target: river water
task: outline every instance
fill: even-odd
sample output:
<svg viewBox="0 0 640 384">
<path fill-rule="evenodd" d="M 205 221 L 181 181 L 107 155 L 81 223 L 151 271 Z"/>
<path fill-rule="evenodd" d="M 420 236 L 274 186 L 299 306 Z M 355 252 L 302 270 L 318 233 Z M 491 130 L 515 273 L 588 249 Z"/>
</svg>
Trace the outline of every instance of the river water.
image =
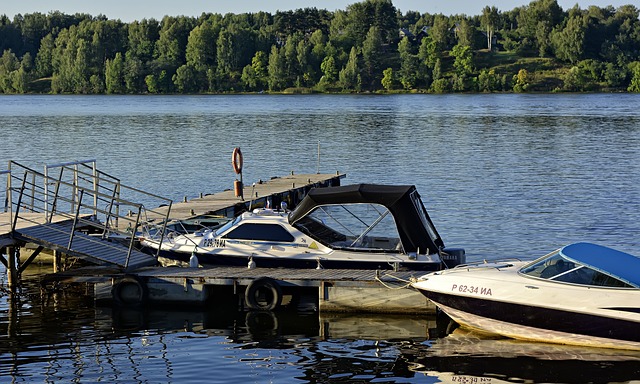
<svg viewBox="0 0 640 384">
<path fill-rule="evenodd" d="M 181 96 L 0 96 L 0 172 L 10 159 L 39 170 L 46 164 L 95 158 L 99 169 L 121 179 L 124 184 L 176 200 L 231 188 L 235 177 L 231 165 L 231 150 L 239 145 L 244 153 L 244 184 L 290 173 L 347 173 L 343 183 L 415 184 L 446 246 L 466 248 L 469 261 L 510 257 L 533 258 L 576 240 L 593 242 L 640 255 L 640 94 L 518 95 L 320 95 L 288 96 L 261 95 Z M 260 317 L 227 309 L 126 311 L 96 307 L 79 292 L 64 292 L 41 296 L 34 279 L 26 282 L 19 300 L 12 301 L 0 292 L 0 382 L 331 382 L 608 382 L 640 380 L 640 354 L 541 345 L 503 340 L 483 339 L 457 331 L 441 339 L 447 328 L 434 319 L 379 316 L 327 316 L 314 313 L 281 313 Z"/>
</svg>

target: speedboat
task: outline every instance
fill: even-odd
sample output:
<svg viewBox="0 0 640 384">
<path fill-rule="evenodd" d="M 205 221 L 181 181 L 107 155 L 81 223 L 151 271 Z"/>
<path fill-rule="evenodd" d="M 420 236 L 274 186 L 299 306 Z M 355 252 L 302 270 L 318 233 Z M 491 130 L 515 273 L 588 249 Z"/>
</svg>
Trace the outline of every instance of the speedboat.
<svg viewBox="0 0 640 384">
<path fill-rule="evenodd" d="M 294 210 L 261 208 L 245 212 L 218 228 L 212 228 L 184 234 L 168 232 L 163 237 L 157 232 L 152 236 L 141 236 L 139 244 L 163 258 L 187 262 L 195 257 L 200 265 L 229 265 L 259 267 L 381 269 L 433 271 L 465 262 L 464 250 L 457 248 L 446 249 L 423 204 L 415 186 L 394 186 L 367 184 L 345 186 L 313 188 Z"/>
<path fill-rule="evenodd" d="M 582 242 L 568 245 L 533 261 L 508 260 L 462 265 L 446 270 L 426 274 L 413 282 L 412 286 L 417 289 L 460 326 L 517 339 L 575 345 L 640 350 L 640 257 L 595 244 Z"/>
</svg>

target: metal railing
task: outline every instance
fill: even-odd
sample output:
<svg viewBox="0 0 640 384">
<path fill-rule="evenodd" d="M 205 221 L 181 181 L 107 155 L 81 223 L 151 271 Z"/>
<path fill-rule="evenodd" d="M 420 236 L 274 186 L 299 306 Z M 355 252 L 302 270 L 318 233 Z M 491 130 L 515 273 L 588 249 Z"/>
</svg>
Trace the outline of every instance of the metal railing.
<svg viewBox="0 0 640 384">
<path fill-rule="evenodd" d="M 7 182 L 5 210 L 12 212 L 12 231 L 16 230 L 19 223 L 27 222 L 36 225 L 49 224 L 63 220 L 69 220 L 73 222 L 67 249 L 72 250 L 74 234 L 78 230 L 88 234 L 97 242 L 107 238 L 116 239 L 128 246 L 128 250 L 125 268 L 128 266 L 129 260 L 141 222 L 150 212 L 155 216 L 164 216 L 163 222 L 168 222 L 172 201 L 166 198 L 123 185 L 120 180 L 97 169 L 95 160 L 86 160 L 45 166 L 44 174 L 12 161 Z M 138 201 L 157 202 L 157 207 L 166 206 L 161 212 L 149 209 Z"/>
</svg>

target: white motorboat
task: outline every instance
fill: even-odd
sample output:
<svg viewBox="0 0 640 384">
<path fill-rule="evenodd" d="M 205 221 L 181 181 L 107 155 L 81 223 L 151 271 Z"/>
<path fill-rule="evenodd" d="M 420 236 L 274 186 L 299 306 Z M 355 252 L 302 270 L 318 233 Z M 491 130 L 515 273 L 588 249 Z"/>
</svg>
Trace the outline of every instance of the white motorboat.
<svg viewBox="0 0 640 384">
<path fill-rule="evenodd" d="M 464 327 L 518 339 L 577 345 L 626 349 L 640 349 L 640 258 L 614 249 L 589 243 L 574 243 L 531 262 L 509 260 L 463 265 L 450 269 L 427 274 L 413 282 L 412 286 L 421 292 L 457 323 Z"/>
<path fill-rule="evenodd" d="M 165 258 L 184 261 L 197 257 L 199 264 L 222 265 L 243 265 L 262 267 L 321 268 L 400 269 L 433 271 L 456 265 L 465 261 L 464 249 L 446 249 L 431 220 L 414 186 L 392 186 L 365 184 L 312 189 L 293 212 L 262 208 L 243 213 L 223 226 L 185 234 L 169 233 L 159 238 L 159 232 L 152 236 L 142 236 L 140 240 L 141 245 Z"/>
</svg>

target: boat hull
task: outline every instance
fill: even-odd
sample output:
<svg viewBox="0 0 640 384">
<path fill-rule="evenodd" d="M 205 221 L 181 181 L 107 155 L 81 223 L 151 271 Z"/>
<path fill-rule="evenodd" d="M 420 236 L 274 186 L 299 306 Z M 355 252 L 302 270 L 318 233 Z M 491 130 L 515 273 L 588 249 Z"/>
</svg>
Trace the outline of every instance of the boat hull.
<svg viewBox="0 0 640 384">
<path fill-rule="evenodd" d="M 632 321 L 534 306 L 527 304 L 517 304 L 481 299 L 476 299 L 421 290 L 421 292 L 439 308 L 460 325 L 464 327 L 517 339 L 575 345 L 611 348 L 618 348 L 640 350 L 640 334 L 638 330 L 640 324 L 636 321 Z"/>
<path fill-rule="evenodd" d="M 272 256 L 263 256 L 253 255 L 251 258 L 256 267 L 265 268 L 281 268 L 312 269 L 320 267 L 326 269 L 358 269 L 381 270 L 406 270 L 426 272 L 432 272 L 442 269 L 442 263 L 430 261 L 424 262 L 417 261 L 404 263 L 402 262 L 394 263 L 381 261 L 377 260 L 373 261 L 367 261 L 355 259 L 347 260 L 339 260 L 327 258 L 323 258 L 319 261 L 315 258 L 282 257 Z M 248 266 L 249 258 L 245 255 L 234 255 L 218 253 L 217 254 L 207 253 L 197 253 L 196 256 L 200 265 L 211 266 Z M 188 263 L 191 255 L 187 253 L 161 250 L 158 256 L 165 259 L 181 262 Z M 143 247 L 142 251 L 156 256 L 157 250 L 149 247 Z"/>
<path fill-rule="evenodd" d="M 526 263 L 517 262 L 484 266 L 460 267 L 426 275 L 414 282 L 413 286 L 456 322 L 463 327 L 517 339 L 577 345 L 640 350 L 640 303 L 637 289 L 617 289 L 552 282 L 520 275 L 516 271 Z"/>
</svg>

